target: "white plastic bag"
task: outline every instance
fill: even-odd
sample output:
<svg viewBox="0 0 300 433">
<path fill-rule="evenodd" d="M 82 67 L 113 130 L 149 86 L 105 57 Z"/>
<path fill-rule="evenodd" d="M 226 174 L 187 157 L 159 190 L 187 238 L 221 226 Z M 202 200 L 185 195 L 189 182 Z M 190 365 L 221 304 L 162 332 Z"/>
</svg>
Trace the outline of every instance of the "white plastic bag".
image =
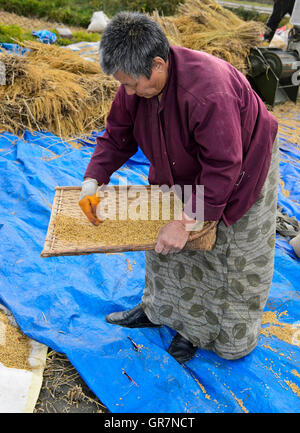
<svg viewBox="0 0 300 433">
<path fill-rule="evenodd" d="M 279 48 L 283 50 L 285 50 L 287 49 L 288 41 L 288 34 L 290 30 L 291 26 L 284 26 L 278 29 L 277 29 L 271 42 L 269 45 L 270 48 Z"/>
<path fill-rule="evenodd" d="M 99 32 L 99 33 L 103 32 L 105 28 L 109 22 L 110 21 L 108 17 L 101 11 L 96 11 L 98 12 L 94 12 L 87 30 L 93 32 Z"/>
</svg>

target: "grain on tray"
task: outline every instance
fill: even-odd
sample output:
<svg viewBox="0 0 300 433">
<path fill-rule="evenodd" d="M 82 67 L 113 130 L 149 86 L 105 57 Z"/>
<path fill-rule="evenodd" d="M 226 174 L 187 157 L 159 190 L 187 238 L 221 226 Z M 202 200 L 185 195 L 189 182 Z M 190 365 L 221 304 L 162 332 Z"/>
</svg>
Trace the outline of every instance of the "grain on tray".
<svg viewBox="0 0 300 433">
<path fill-rule="evenodd" d="M 106 246 L 113 245 L 122 245 L 141 244 L 154 243 L 161 228 L 170 221 L 168 220 L 152 220 L 148 221 L 142 220 L 135 221 L 129 220 L 122 221 L 118 220 L 111 220 L 107 219 L 97 227 L 91 224 L 82 224 L 79 219 L 62 214 L 55 216 L 55 235 L 58 239 L 86 246 L 91 245 L 102 245 Z"/>
</svg>

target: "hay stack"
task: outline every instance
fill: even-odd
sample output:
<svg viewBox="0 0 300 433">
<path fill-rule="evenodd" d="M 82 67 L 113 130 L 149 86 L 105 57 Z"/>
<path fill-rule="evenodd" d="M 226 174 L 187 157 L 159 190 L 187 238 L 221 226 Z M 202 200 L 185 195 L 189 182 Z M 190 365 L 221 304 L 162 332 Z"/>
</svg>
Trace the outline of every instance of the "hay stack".
<svg viewBox="0 0 300 433">
<path fill-rule="evenodd" d="M 47 64 L 49 68 L 54 69 L 58 69 L 71 72 L 77 74 L 97 74 L 102 73 L 99 64 L 87 61 L 78 55 L 74 52 L 68 49 L 64 48 L 54 45 L 42 44 L 38 42 L 33 42 L 29 41 L 24 45 L 31 50 L 30 51 L 28 58 L 31 63 L 43 63 Z"/>
<path fill-rule="evenodd" d="M 259 35 L 263 32 L 263 25 L 256 22 L 245 22 L 228 10 L 219 5 L 215 0 L 187 0 L 185 3 L 180 5 L 176 16 L 172 17 L 158 17 L 157 13 L 152 16 L 161 24 L 169 39 L 171 44 L 184 46 L 191 49 L 203 51 L 214 55 L 227 61 L 244 73 L 246 72 L 245 60 L 250 48 L 260 43 Z"/>
<path fill-rule="evenodd" d="M 104 128 L 105 120 L 112 100 L 118 87 L 118 83 L 110 77 L 105 76 L 101 71 L 99 65 L 86 61 L 71 51 L 55 46 L 36 43 L 25 44 L 32 50 L 22 57 L 5 54 L 0 55 L 0 61 L 5 62 L 7 86 L 0 86 L 0 132 L 7 131 L 14 133 L 21 132 L 25 129 L 40 131 L 45 130 L 64 138 L 73 135 L 79 135 Z"/>
</svg>

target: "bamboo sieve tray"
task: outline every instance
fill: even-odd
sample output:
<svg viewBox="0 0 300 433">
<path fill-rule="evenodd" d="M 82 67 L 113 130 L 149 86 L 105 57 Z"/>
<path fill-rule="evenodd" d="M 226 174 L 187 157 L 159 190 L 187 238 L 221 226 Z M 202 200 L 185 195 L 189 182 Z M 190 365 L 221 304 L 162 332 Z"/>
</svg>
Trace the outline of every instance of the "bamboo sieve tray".
<svg viewBox="0 0 300 433">
<path fill-rule="evenodd" d="M 113 244 L 102 244 L 98 242 L 85 241 L 80 243 L 75 241 L 66 240 L 57 235 L 55 229 L 57 216 L 64 215 L 74 218 L 79 222 L 83 232 L 85 227 L 90 231 L 92 226 L 82 211 L 78 204 L 81 187 L 56 187 L 54 199 L 47 233 L 41 257 L 45 258 L 47 257 L 77 255 L 83 255 L 95 253 L 111 253 L 131 251 L 139 251 L 154 250 L 155 246 L 155 242 L 142 243 L 128 238 L 128 242 L 119 245 Z M 211 250 L 216 240 L 216 222 L 205 222 L 202 230 L 197 232 L 191 232 L 187 243 L 184 250 Z M 117 205 L 119 208 L 123 205 L 122 200 L 118 197 L 123 197 L 122 193 L 129 188 L 134 191 L 145 191 L 145 186 L 140 186 L 106 186 L 105 191 L 112 188 L 116 191 Z M 147 190 L 150 191 L 150 186 L 146 186 Z"/>
</svg>

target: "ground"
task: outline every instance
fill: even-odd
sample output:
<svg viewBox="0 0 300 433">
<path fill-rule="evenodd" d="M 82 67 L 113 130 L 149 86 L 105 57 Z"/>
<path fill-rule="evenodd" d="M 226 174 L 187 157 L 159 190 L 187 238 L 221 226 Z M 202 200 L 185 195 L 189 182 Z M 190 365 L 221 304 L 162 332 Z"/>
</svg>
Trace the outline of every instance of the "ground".
<svg viewBox="0 0 300 433">
<path fill-rule="evenodd" d="M 104 413 L 109 412 L 101 402 L 88 387 L 75 369 L 65 356 L 49 349 L 44 374 L 44 378 L 39 397 L 33 413 Z"/>
</svg>

